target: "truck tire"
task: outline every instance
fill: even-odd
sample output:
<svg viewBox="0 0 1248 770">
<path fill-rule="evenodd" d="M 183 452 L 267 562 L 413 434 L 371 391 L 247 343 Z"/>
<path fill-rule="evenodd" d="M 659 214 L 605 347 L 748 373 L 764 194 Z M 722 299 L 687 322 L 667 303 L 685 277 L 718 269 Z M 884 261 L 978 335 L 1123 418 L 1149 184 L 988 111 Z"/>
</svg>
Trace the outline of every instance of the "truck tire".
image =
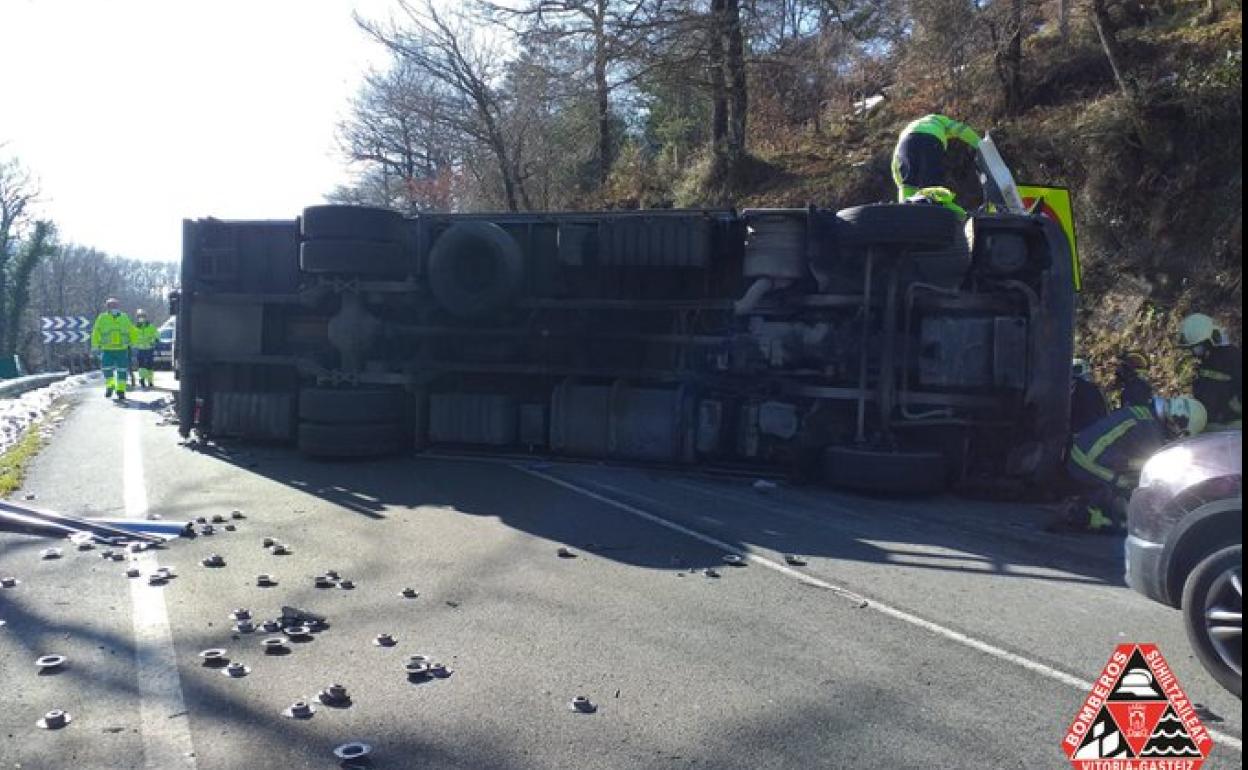
<svg viewBox="0 0 1248 770">
<path fill-rule="evenodd" d="M 842 245 L 861 247 L 877 245 L 921 249 L 935 251 L 953 247 L 963 235 L 963 223 L 955 213 L 940 206 L 916 204 L 870 204 L 840 210 L 837 215 L 841 225 L 837 231 Z"/>
<path fill-rule="evenodd" d="M 300 245 L 300 267 L 303 272 L 313 274 L 339 274 L 372 277 L 404 277 L 408 271 L 402 245 L 397 243 L 359 240 L 308 240 Z"/>
<path fill-rule="evenodd" d="M 824 449 L 823 460 L 823 479 L 833 486 L 862 491 L 898 495 L 912 495 L 935 494 L 947 488 L 948 475 L 945 457 L 938 451 L 891 451 L 839 446 Z"/>
<path fill-rule="evenodd" d="M 300 391 L 298 414 L 301 421 L 333 425 L 348 424 L 401 422 L 408 412 L 409 395 L 402 390 L 378 388 L 305 388 Z"/>
<path fill-rule="evenodd" d="M 301 220 L 301 234 L 304 240 L 328 239 L 372 241 L 376 242 L 401 243 L 405 236 L 405 220 L 398 212 L 388 209 L 372 207 L 336 205 L 322 205 L 305 208 Z"/>
<path fill-rule="evenodd" d="M 301 422 L 298 427 L 297 438 L 297 448 L 300 453 L 310 457 L 331 458 L 354 458 L 383 456 L 398 453 L 412 444 L 410 432 L 398 423 L 328 424 Z"/>
<path fill-rule="evenodd" d="M 1242 646 L 1237 649 L 1229 640 L 1215 638 L 1210 626 L 1226 626 L 1229 621 L 1210 617 L 1215 610 L 1226 616 L 1238 612 L 1242 632 L 1242 590 L 1235 591 L 1235 583 L 1242 585 L 1242 545 L 1233 545 L 1220 549 L 1206 557 L 1194 568 L 1185 581 L 1182 598 L 1182 609 L 1186 631 L 1193 650 L 1207 671 L 1225 688 L 1237 697 L 1242 697 Z"/>
<path fill-rule="evenodd" d="M 429 256 L 428 271 L 431 289 L 436 300 L 447 311 L 462 318 L 477 318 L 507 307 L 522 288 L 524 279 L 524 259 L 519 246 L 509 234 L 496 224 L 487 222 L 461 222 L 450 227 L 435 241 Z"/>
</svg>

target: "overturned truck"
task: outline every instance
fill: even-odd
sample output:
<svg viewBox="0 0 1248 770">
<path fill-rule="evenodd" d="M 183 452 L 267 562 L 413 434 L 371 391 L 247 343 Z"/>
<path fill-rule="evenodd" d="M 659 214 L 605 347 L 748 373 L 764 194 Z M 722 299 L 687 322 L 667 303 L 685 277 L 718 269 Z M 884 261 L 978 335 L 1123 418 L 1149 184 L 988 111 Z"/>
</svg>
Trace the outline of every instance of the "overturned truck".
<svg viewBox="0 0 1248 770">
<path fill-rule="evenodd" d="M 1075 267 L 1061 227 L 1038 215 L 976 213 L 966 221 L 939 206 L 879 203 L 846 209 L 654 210 L 628 212 L 401 215 L 384 209 L 314 205 L 296 219 L 273 221 L 186 220 L 176 337 L 181 431 L 294 445 L 307 456 L 371 456 L 429 448 L 774 470 L 849 487 L 898 492 L 928 492 L 971 477 L 1042 483 L 1058 466 L 1067 435 Z"/>
</svg>

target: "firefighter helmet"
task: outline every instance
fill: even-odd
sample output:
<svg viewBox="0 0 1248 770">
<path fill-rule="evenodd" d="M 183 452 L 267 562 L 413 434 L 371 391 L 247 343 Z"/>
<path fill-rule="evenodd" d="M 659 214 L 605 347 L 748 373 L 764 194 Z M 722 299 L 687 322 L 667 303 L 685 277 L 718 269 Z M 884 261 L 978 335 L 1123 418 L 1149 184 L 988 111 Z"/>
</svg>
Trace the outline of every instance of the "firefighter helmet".
<svg viewBox="0 0 1248 770">
<path fill-rule="evenodd" d="M 1223 332 L 1216 324 L 1212 318 L 1204 314 L 1196 313 L 1188 316 L 1181 321 L 1179 340 L 1180 346 L 1189 348 L 1204 344 L 1218 345 L 1222 343 Z"/>
<path fill-rule="evenodd" d="M 1208 417 L 1206 408 L 1200 401 L 1189 396 L 1180 396 L 1167 399 L 1165 410 L 1165 423 L 1178 434 L 1191 436 L 1203 432 L 1208 422 Z"/>
</svg>

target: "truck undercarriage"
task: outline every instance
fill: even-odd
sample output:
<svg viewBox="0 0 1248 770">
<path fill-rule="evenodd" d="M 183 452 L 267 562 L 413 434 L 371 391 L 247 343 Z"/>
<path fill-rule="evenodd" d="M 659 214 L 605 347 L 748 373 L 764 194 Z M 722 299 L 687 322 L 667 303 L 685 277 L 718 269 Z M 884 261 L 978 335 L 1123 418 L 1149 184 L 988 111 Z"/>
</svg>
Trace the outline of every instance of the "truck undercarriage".
<svg viewBox="0 0 1248 770">
<path fill-rule="evenodd" d="M 299 219 L 275 221 L 186 220 L 178 316 L 179 414 L 182 431 L 294 444 L 305 454 L 329 457 L 370 456 L 436 446 L 480 451 L 770 469 L 845 486 L 893 492 L 930 491 L 963 479 L 988 476 L 1042 484 L 1056 468 L 1066 443 L 1074 293 L 1069 243 L 1058 225 L 1040 216 L 976 213 L 965 223 L 943 207 L 878 203 L 849 209 L 691 210 L 579 213 L 433 214 L 407 218 L 386 210 L 339 206 L 312 206 Z"/>
</svg>

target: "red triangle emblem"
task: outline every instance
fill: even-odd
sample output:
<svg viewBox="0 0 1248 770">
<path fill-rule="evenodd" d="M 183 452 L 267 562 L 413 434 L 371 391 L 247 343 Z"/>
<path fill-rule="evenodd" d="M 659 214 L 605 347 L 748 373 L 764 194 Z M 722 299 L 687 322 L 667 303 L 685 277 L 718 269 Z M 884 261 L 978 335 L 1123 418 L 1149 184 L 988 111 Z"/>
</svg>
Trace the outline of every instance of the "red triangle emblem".
<svg viewBox="0 0 1248 770">
<path fill-rule="evenodd" d="M 1124 770 L 1154 766 L 1157 760 L 1185 760 L 1184 767 L 1199 770 L 1212 749 L 1212 739 L 1196 714 L 1194 706 L 1182 691 L 1175 675 L 1154 644 L 1122 644 L 1116 648 L 1075 717 L 1062 742 L 1062 749 L 1077 770 L 1088 770 L 1102 765 L 1104 759 L 1115 759 L 1115 766 Z"/>
</svg>

